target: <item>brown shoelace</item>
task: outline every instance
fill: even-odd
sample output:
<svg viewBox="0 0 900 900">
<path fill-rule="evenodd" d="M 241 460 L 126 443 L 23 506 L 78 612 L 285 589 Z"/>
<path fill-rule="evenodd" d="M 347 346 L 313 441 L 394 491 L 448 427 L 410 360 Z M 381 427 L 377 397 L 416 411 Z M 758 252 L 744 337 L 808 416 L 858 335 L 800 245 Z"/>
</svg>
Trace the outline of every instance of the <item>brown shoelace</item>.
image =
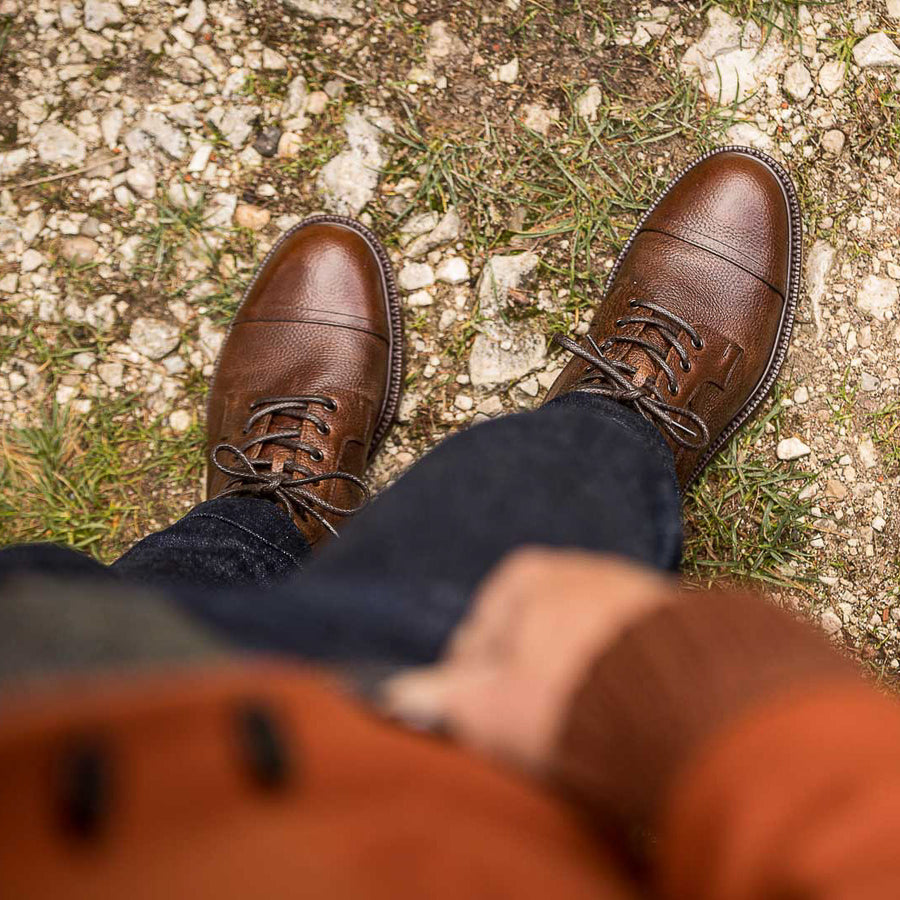
<svg viewBox="0 0 900 900">
<path fill-rule="evenodd" d="M 337 403 L 331 398 L 319 396 L 296 396 L 259 399 L 251 404 L 252 413 L 242 432 L 247 435 L 260 419 L 274 414 L 299 421 L 301 428 L 269 432 L 256 436 L 239 447 L 228 443 L 220 443 L 213 449 L 212 462 L 219 471 L 231 477 L 234 484 L 219 495 L 250 494 L 281 502 L 289 512 L 298 514 L 302 519 L 310 515 L 337 537 L 337 532 L 323 515 L 349 516 L 359 512 L 368 502 L 369 492 L 364 482 L 354 475 L 339 471 L 315 473 L 307 467 L 289 460 L 285 461 L 280 472 L 272 472 L 272 459 L 250 458 L 246 453 L 254 446 L 270 444 L 307 454 L 314 463 L 324 461 L 324 452 L 301 440 L 302 422 L 310 422 L 323 436 L 330 432 L 330 425 L 310 408 L 316 405 L 331 413 L 337 412 Z M 353 484 L 363 495 L 358 506 L 345 508 L 330 504 L 310 488 L 328 480 L 342 480 Z M 229 466 L 219 458 L 226 451 L 237 461 Z"/>
<path fill-rule="evenodd" d="M 636 368 L 622 361 L 610 359 L 605 354 L 618 343 L 640 347 L 666 376 L 670 393 L 677 396 L 679 387 L 676 373 L 654 344 L 639 336 L 621 335 L 608 336 L 600 346 L 590 335 L 586 339 L 589 347 L 584 347 L 560 333 L 553 336 L 556 343 L 587 362 L 591 369 L 575 384 L 575 389 L 598 394 L 622 403 L 631 404 L 646 418 L 654 422 L 679 445 L 691 450 L 697 450 L 707 445 L 710 439 L 708 427 L 701 417 L 691 410 L 673 405 L 665 401 L 653 378 L 636 387 L 630 379 L 637 372 Z M 656 303 L 634 299 L 629 302 L 629 307 L 647 309 L 652 315 L 632 315 L 619 318 L 615 323 L 618 328 L 633 324 L 654 327 L 677 354 L 683 371 L 690 371 L 691 364 L 686 348 L 679 338 L 680 330 L 685 332 L 696 350 L 703 349 L 703 340 L 688 322 Z"/>
</svg>

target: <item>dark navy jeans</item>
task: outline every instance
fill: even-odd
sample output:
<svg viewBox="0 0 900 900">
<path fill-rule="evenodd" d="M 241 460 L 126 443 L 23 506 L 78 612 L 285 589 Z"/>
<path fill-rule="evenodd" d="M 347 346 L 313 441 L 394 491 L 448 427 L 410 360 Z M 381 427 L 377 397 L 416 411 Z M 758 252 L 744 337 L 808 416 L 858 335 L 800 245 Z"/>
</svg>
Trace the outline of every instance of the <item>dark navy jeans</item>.
<svg viewBox="0 0 900 900">
<path fill-rule="evenodd" d="M 680 497 L 671 454 L 656 428 L 632 410 L 591 394 L 573 393 L 535 411 L 492 420 L 451 437 L 426 456 L 342 529 L 342 536 L 314 556 L 283 509 L 265 500 L 233 496 L 204 502 L 171 527 L 145 538 L 109 568 L 73 550 L 45 545 L 12 547 L 0 552 L 0 575 L 24 570 L 68 577 L 94 577 L 161 589 L 183 609 L 238 647 L 293 655 L 316 660 L 395 666 L 433 662 L 465 612 L 475 588 L 488 571 L 511 550 L 528 545 L 571 547 L 620 555 L 666 571 L 678 568 L 681 549 Z"/>
</svg>

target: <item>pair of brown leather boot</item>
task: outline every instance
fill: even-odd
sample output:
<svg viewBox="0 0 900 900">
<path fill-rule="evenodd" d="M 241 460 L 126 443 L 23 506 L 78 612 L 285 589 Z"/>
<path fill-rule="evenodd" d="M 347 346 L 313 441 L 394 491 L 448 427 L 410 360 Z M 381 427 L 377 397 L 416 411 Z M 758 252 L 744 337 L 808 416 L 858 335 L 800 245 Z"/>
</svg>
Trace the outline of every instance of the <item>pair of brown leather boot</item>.
<svg viewBox="0 0 900 900">
<path fill-rule="evenodd" d="M 789 176 L 777 163 L 755 150 L 731 147 L 705 155 L 676 178 L 641 220 L 618 258 L 588 334 L 581 342 L 558 336 L 556 341 L 574 355 L 549 392 L 548 399 L 573 390 L 593 392 L 630 406 L 659 427 L 674 454 L 680 483 L 687 487 L 735 431 L 752 415 L 772 386 L 786 355 L 797 302 L 801 262 L 800 208 Z M 267 256 L 247 291 L 222 349 L 208 405 L 209 498 L 235 492 L 269 498 L 284 505 L 312 545 L 334 532 L 338 520 L 359 510 L 369 497 L 362 475 L 396 413 L 402 386 L 402 314 L 388 256 L 374 235 L 358 222 L 338 216 L 314 216 L 290 230 Z"/>
</svg>

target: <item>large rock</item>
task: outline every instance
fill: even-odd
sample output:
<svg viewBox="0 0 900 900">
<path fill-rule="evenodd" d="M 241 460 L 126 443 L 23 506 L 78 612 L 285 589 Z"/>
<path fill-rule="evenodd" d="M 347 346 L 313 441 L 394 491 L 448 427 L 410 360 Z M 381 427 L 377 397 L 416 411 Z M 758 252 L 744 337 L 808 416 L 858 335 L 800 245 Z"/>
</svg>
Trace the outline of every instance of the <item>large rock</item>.
<svg viewBox="0 0 900 900">
<path fill-rule="evenodd" d="M 85 0 L 84 9 L 84 23 L 86 28 L 91 31 L 98 32 L 109 26 L 121 24 L 124 20 L 124 15 L 119 5 L 113 0 Z"/>
<path fill-rule="evenodd" d="M 326 164 L 318 175 L 317 186 L 329 210 L 344 215 L 356 216 L 374 198 L 380 176 L 380 170 L 387 164 L 388 156 L 382 146 L 381 130 L 392 130 L 391 121 L 374 110 L 369 109 L 362 112 L 354 110 L 348 113 L 344 125 L 349 146 Z"/>
<path fill-rule="evenodd" d="M 896 282 L 889 278 L 877 276 L 873 274 L 864 279 L 858 288 L 856 302 L 858 308 L 880 321 L 885 321 L 888 312 L 894 311 L 900 297 L 900 291 Z"/>
<path fill-rule="evenodd" d="M 325 20 L 333 20 L 351 23 L 355 18 L 355 12 L 352 0 L 284 0 L 284 4 L 288 9 L 297 13 L 304 17 L 318 21 Z"/>
<path fill-rule="evenodd" d="M 259 106 L 234 106 L 226 107 L 216 106 L 207 114 L 207 121 L 219 130 L 223 136 L 234 149 L 241 149 L 254 133 L 254 124 L 263 111 Z"/>
<path fill-rule="evenodd" d="M 813 89 L 813 83 L 809 72 L 802 62 L 796 61 L 786 69 L 784 76 L 784 89 L 792 98 L 798 101 L 804 101 Z"/>
<path fill-rule="evenodd" d="M 900 67 L 900 50 L 892 40 L 883 32 L 878 32 L 868 36 L 857 44 L 853 50 L 854 61 L 862 68 L 881 67 Z"/>
<path fill-rule="evenodd" d="M 49 165 L 64 166 L 79 166 L 84 163 L 86 152 L 85 142 L 73 132 L 67 128 L 56 123 L 48 123 L 41 126 L 32 141 L 42 162 Z"/>
<path fill-rule="evenodd" d="M 510 290 L 517 288 L 525 277 L 539 265 L 539 258 L 535 253 L 527 252 L 517 255 L 493 257 L 486 262 L 477 286 L 479 311 L 483 319 L 480 332 L 476 337 L 469 357 L 469 373 L 473 385 L 482 386 L 505 383 L 521 378 L 546 365 L 546 341 L 544 335 L 525 322 L 504 322 L 500 315 L 501 309 L 507 304 Z"/>
<path fill-rule="evenodd" d="M 828 278 L 834 265 L 836 254 L 835 248 L 825 240 L 817 240 L 809 252 L 806 259 L 806 284 L 818 336 L 821 337 L 824 332 L 824 326 L 822 321 L 820 304 L 825 292 Z"/>
<path fill-rule="evenodd" d="M 461 230 L 461 220 L 455 207 L 451 206 L 432 230 L 415 238 L 407 247 L 405 251 L 406 255 L 412 258 L 417 258 L 423 256 L 432 250 L 445 244 L 455 241 L 459 238 Z"/>
<path fill-rule="evenodd" d="M 711 7 L 708 16 L 708 27 L 701 37 L 684 55 L 681 65 L 683 72 L 699 75 L 703 90 L 712 99 L 722 105 L 741 103 L 762 85 L 766 77 L 781 70 L 787 58 L 787 50 L 779 38 L 777 29 L 771 28 L 765 36 L 756 22 L 741 23 L 719 7 Z"/>
<path fill-rule="evenodd" d="M 171 124 L 165 116 L 157 112 L 144 114 L 137 127 L 142 131 L 149 135 L 159 147 L 175 160 L 183 159 L 188 149 L 188 140 L 182 131 Z"/>
<path fill-rule="evenodd" d="M 839 60 L 830 60 L 824 63 L 818 74 L 819 85 L 826 96 L 832 96 L 838 92 L 843 86 L 846 75 L 846 63 Z"/>
<path fill-rule="evenodd" d="M 171 323 L 153 317 L 140 317 L 134 321 L 131 327 L 129 338 L 129 342 L 133 349 L 152 360 L 159 360 L 166 356 L 176 348 L 181 340 L 178 328 Z"/>
<path fill-rule="evenodd" d="M 18 174 L 27 163 L 29 158 L 29 152 L 27 148 L 21 147 L 0 154 L 0 179 L 9 177 Z"/>
</svg>

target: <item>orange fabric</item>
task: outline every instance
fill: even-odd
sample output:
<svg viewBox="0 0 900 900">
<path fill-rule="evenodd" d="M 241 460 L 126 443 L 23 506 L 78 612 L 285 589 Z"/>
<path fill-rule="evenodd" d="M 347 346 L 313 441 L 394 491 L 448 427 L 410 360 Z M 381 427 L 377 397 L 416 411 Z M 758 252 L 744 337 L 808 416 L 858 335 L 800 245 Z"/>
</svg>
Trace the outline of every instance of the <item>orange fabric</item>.
<svg viewBox="0 0 900 900">
<path fill-rule="evenodd" d="M 819 900 L 843 900 L 900 897 L 900 705 L 859 682 L 820 684 L 815 690 L 787 694 L 748 713 L 712 740 L 681 775 L 670 798 L 661 835 L 660 896 L 674 900 L 754 900 L 774 898 L 815 898 Z"/>
<path fill-rule="evenodd" d="M 633 896 L 604 853 L 563 805 L 530 785 L 443 742 L 386 724 L 316 678 L 285 665 L 235 665 L 213 670 L 64 684 L 0 704 L 0 892 L 8 898 L 198 900 L 258 897 L 397 898 L 621 898 Z M 97 836 L 74 837 L 61 828 L 60 773 L 68 749 L 79 740 L 98 741 L 105 749 L 111 771 L 108 818 Z M 235 727 L 235 710 L 248 699 L 266 704 L 285 736 L 294 776 L 283 789 L 265 790 L 255 783 L 242 763 Z"/>
</svg>

